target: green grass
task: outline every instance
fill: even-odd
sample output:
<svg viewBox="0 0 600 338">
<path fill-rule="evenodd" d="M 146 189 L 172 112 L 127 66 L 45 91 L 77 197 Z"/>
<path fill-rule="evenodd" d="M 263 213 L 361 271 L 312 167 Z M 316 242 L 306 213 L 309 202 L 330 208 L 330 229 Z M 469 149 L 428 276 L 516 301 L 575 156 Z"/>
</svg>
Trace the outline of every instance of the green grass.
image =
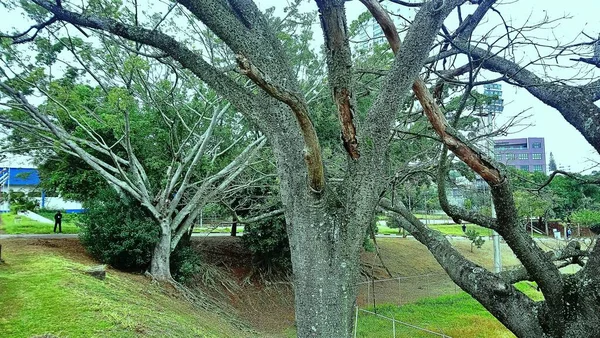
<svg viewBox="0 0 600 338">
<path fill-rule="evenodd" d="M 415 214 L 413 215 L 419 219 L 442 220 L 440 219 L 450 219 L 450 217 L 444 214 Z"/>
<path fill-rule="evenodd" d="M 455 337 L 515 337 L 508 330 L 475 300 L 466 293 L 424 299 L 414 303 L 401 306 L 391 305 L 376 306 L 378 314 L 433 331 Z M 370 314 L 359 312 L 357 331 L 357 337 L 392 337 L 392 321 Z M 429 333 L 396 323 L 396 337 L 404 337 L 408 338 L 419 337 L 433 337 Z M 374 311 L 371 307 L 368 311 Z"/>
<path fill-rule="evenodd" d="M 161 287 L 140 276 L 134 276 L 109 270 L 105 281 L 101 281 L 80 272 L 87 267 L 53 252 L 47 252 L 43 247 L 19 244 L 6 245 L 2 255 L 8 264 L 0 265 L 0 329 L 2 338 L 31 337 L 35 335 L 51 334 L 61 337 L 231 337 L 249 336 L 247 331 L 243 333 L 212 313 L 194 308 L 187 302 L 168 296 Z"/>
<path fill-rule="evenodd" d="M 231 231 L 231 227 L 214 227 L 216 228 L 210 227 L 195 227 L 193 231 L 195 233 L 230 233 Z M 242 234 L 244 231 L 244 227 L 238 225 L 237 230 L 237 234 Z"/>
<path fill-rule="evenodd" d="M 441 232 L 446 235 L 459 236 L 464 236 L 461 226 L 456 224 L 450 225 L 429 225 L 429 228 L 437 230 Z M 399 228 L 391 228 L 384 226 L 378 225 L 378 234 L 399 234 Z M 487 236 L 490 234 L 490 230 L 473 224 L 467 224 L 467 229 L 471 229 L 475 230 L 479 232 L 481 236 Z"/>
<path fill-rule="evenodd" d="M 535 301 L 540 301 L 544 300 L 543 294 L 539 291 L 537 290 L 537 286 L 535 282 L 528 282 L 524 281 L 515 284 L 516 289 L 520 291 L 526 295 L 530 298 Z"/>
<path fill-rule="evenodd" d="M 20 216 L 10 213 L 0 215 L 2 219 L 2 224 L 0 224 L 0 230 L 1 230 L 8 234 L 49 234 L 53 233 L 54 225 L 52 224 L 48 224 L 35 221 L 23 216 Z M 62 232 L 68 234 L 75 234 L 79 232 L 79 228 L 72 222 L 63 221 L 62 226 Z"/>
<path fill-rule="evenodd" d="M 390 234 L 399 235 L 400 233 L 400 229 L 396 228 L 390 228 L 386 226 L 384 226 L 378 225 L 378 234 Z"/>
<path fill-rule="evenodd" d="M 63 223 L 67 222 L 70 223 L 74 223 L 78 222 L 81 214 L 73 213 L 68 213 L 62 212 L 63 219 Z M 54 216 L 56 212 L 50 210 L 44 209 L 42 210 L 34 211 L 38 214 L 48 219 L 53 220 L 54 220 Z"/>
<path fill-rule="evenodd" d="M 458 224 L 441 225 L 435 224 L 437 225 L 429 225 L 428 227 L 439 231 L 446 235 L 459 236 L 463 236 L 465 235 L 462 230 L 462 226 Z M 479 232 L 481 236 L 487 236 L 491 234 L 491 230 L 472 224 L 467 224 L 467 230 L 471 229 Z"/>
</svg>

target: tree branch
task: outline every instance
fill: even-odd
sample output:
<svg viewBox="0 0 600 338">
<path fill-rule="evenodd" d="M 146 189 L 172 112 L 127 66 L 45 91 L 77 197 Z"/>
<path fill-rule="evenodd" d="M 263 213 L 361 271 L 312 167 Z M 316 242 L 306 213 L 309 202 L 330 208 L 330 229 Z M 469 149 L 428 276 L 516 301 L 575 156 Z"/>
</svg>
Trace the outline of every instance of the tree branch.
<svg viewBox="0 0 600 338">
<path fill-rule="evenodd" d="M 312 191 L 316 193 L 321 193 L 325 186 L 324 168 L 321 156 L 321 151 L 317 134 L 308 114 L 308 108 L 302 96 L 298 94 L 285 89 L 267 79 L 264 73 L 252 64 L 248 59 L 241 55 L 237 55 L 237 61 L 242 73 L 246 75 L 255 83 L 271 96 L 284 103 L 290 107 L 300 128 L 305 144 L 305 152 L 304 156 L 308 172 L 309 185 Z"/>
<path fill-rule="evenodd" d="M 343 144 L 346 151 L 352 159 L 357 160 L 360 156 L 356 134 L 356 126 L 354 121 L 356 102 L 352 89 L 352 68 L 351 51 L 347 31 L 347 27 L 344 4 L 344 0 L 317 0 L 316 2 L 319 8 L 321 26 L 324 35 L 327 59 L 329 84 L 337 109 L 338 117 L 340 124 Z"/>
</svg>

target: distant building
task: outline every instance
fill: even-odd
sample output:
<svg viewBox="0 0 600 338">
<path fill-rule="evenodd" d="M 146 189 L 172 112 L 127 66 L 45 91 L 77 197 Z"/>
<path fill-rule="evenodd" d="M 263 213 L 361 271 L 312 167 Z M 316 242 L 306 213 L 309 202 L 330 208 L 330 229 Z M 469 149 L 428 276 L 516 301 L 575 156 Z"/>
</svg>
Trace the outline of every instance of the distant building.
<svg viewBox="0 0 600 338">
<path fill-rule="evenodd" d="M 368 46 L 371 47 L 375 44 L 383 43 L 387 41 L 384 33 L 381 27 L 375 19 L 372 18 L 366 22 L 360 29 L 360 33 L 358 35 L 358 39 L 363 43 L 367 43 Z"/>
<path fill-rule="evenodd" d="M 498 140 L 494 140 L 494 153 L 497 161 L 505 164 L 514 168 L 531 172 L 547 172 L 546 158 L 545 153 L 545 145 L 544 138 L 535 138 L 521 138 Z"/>
<path fill-rule="evenodd" d="M 78 213 L 83 211 L 82 204 L 78 202 L 64 200 L 60 197 L 48 197 L 45 191 L 39 188 L 40 180 L 37 168 L 0 167 L 0 194 L 2 194 L 2 199 L 0 199 L 0 212 L 9 212 L 10 206 L 6 198 L 9 192 L 20 192 L 24 193 L 29 197 L 38 201 L 38 205 L 42 208 L 57 210 L 63 210 L 68 213 Z"/>
<path fill-rule="evenodd" d="M 502 93 L 502 89 L 501 84 L 492 83 L 494 84 L 484 84 L 484 95 L 488 96 L 493 98 L 490 103 L 485 106 L 485 110 L 489 113 L 494 114 L 502 112 L 504 107 L 503 104 Z"/>
</svg>

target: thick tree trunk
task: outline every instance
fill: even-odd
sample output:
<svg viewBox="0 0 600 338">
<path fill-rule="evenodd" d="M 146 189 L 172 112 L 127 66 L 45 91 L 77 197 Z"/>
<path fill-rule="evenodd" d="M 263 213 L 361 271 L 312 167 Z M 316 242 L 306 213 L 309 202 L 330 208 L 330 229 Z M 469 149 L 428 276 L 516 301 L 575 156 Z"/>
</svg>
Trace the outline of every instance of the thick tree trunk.
<svg viewBox="0 0 600 338">
<path fill-rule="evenodd" d="M 346 236 L 339 221 L 326 216 L 320 221 L 316 220 L 308 213 L 303 217 L 293 217 L 297 222 L 287 226 L 292 228 L 290 239 L 294 277 L 296 318 L 298 337 L 337 337 L 341 338 L 352 337 L 357 287 L 359 254 L 360 246 Z"/>
<path fill-rule="evenodd" d="M 169 225 L 162 223 L 161 226 L 161 231 L 160 238 L 154 249 L 151 262 L 150 273 L 154 278 L 160 281 L 168 281 L 172 279 L 170 268 L 171 240 L 171 233 Z"/>
</svg>

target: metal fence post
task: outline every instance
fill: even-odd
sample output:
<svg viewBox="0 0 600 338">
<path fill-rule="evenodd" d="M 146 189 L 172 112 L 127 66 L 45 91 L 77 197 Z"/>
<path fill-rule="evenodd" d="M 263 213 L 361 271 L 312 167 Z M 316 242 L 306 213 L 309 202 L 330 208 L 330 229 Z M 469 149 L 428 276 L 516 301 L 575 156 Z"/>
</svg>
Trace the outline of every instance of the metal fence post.
<svg viewBox="0 0 600 338">
<path fill-rule="evenodd" d="M 399 292 L 398 299 L 398 305 L 402 305 L 401 296 L 402 291 L 401 280 L 402 279 L 398 278 L 398 283 L 399 287 L 398 288 Z"/>
<path fill-rule="evenodd" d="M 354 334 L 354 338 L 358 337 L 357 336 L 358 313 L 358 304 L 357 303 L 355 309 L 356 309 L 355 313 L 355 317 Z"/>
<path fill-rule="evenodd" d="M 392 329 L 393 327 L 393 338 L 397 337 L 396 336 L 396 330 L 395 321 L 396 323 L 395 318 L 395 314 L 392 314 L 392 319 L 393 319 L 392 321 L 393 325 Z"/>
</svg>

